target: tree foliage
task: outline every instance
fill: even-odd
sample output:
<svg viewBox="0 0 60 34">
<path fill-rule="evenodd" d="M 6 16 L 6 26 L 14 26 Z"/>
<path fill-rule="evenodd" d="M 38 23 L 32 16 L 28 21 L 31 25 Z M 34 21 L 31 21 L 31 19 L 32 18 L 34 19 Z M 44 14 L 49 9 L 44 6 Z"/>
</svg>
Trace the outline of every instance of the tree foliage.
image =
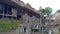
<svg viewBox="0 0 60 34">
<path fill-rule="evenodd" d="M 47 15 L 51 14 L 52 10 L 52 8 L 48 7 L 46 7 L 45 10 L 45 14 Z"/>
<path fill-rule="evenodd" d="M 44 10 L 43 8 L 39 10 L 43 11 L 41 12 L 45 14 L 43 15 L 47 15 L 51 14 L 52 10 L 52 8 L 48 7 L 47 6 Z"/>
</svg>

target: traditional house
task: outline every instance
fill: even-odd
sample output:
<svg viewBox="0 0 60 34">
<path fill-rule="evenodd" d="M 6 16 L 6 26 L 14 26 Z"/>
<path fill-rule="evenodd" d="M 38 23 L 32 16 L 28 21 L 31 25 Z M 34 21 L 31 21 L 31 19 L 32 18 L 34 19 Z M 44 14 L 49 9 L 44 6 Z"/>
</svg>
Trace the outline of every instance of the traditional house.
<svg viewBox="0 0 60 34">
<path fill-rule="evenodd" d="M 8 18 L 10 21 L 12 18 L 13 20 L 22 20 L 23 21 L 23 26 L 24 28 L 30 28 L 31 29 L 32 28 L 32 29 L 36 29 L 34 31 L 36 30 L 37 32 L 40 29 L 40 24 L 41 24 L 40 18 L 42 18 L 40 17 L 40 14 L 37 13 L 35 12 L 36 10 L 29 5 L 29 4 L 26 4 L 25 6 L 24 2 L 22 2 L 21 0 L 0 0 L 0 18 L 6 18 L 7 19 Z M 33 31 L 33 30 L 32 30 Z"/>
</svg>

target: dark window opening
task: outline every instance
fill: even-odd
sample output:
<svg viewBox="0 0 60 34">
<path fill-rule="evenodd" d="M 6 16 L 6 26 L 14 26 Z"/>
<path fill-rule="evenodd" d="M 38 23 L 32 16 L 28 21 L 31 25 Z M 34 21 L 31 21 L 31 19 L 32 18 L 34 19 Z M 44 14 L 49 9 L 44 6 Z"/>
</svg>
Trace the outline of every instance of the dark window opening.
<svg viewBox="0 0 60 34">
<path fill-rule="evenodd" d="M 46 30 L 46 27 L 42 26 L 44 27 L 41 27 L 41 31 L 44 30 Z"/>
<path fill-rule="evenodd" d="M 31 31 L 35 31 L 32 29 L 31 27 Z"/>
<path fill-rule="evenodd" d="M 42 28 L 41 26 L 41 30 L 42 32 Z"/>
<path fill-rule="evenodd" d="M 7 8 L 7 13 L 10 15 L 12 15 L 12 9 L 9 5 Z"/>
<path fill-rule="evenodd" d="M 35 32 L 39 32 L 39 29 L 31 29 L 31 31 Z"/>
<path fill-rule="evenodd" d="M 32 13 L 28 12 L 28 16 L 32 17 Z"/>
<path fill-rule="evenodd" d="M 19 20 L 19 17 L 17 17 L 17 20 Z"/>
<path fill-rule="evenodd" d="M 9 19 L 11 19 L 11 16 L 8 16 Z"/>
<path fill-rule="evenodd" d="M 17 17 L 18 21 L 21 17 L 21 15 L 17 16 Z"/>
<path fill-rule="evenodd" d="M 2 15 L 0 15 L 0 18 L 2 18 Z"/>
<path fill-rule="evenodd" d="M 43 30 L 47 29 L 45 28 L 47 27 L 43 27 Z"/>
<path fill-rule="evenodd" d="M 21 18 L 21 15 L 16 16 L 19 18 Z"/>
<path fill-rule="evenodd" d="M 7 6 L 5 4 L 4 13 L 5 14 L 7 14 Z"/>
<path fill-rule="evenodd" d="M 7 14 L 12 15 L 12 7 L 10 6 L 5 5 L 4 12 L 4 14 Z"/>
<path fill-rule="evenodd" d="M 35 32 L 39 32 L 39 29 L 35 29 Z"/>
<path fill-rule="evenodd" d="M 4 7 L 1 3 L 0 6 L 0 14 L 4 13 L 3 12 L 3 9 Z"/>
<path fill-rule="evenodd" d="M 13 17 L 14 20 L 16 20 L 16 17 Z"/>
<path fill-rule="evenodd" d="M 6 18 L 6 16 L 3 17 Z"/>
<path fill-rule="evenodd" d="M 21 10 L 20 9 L 18 10 L 17 8 L 17 15 L 21 15 Z"/>
<path fill-rule="evenodd" d="M 24 32 L 26 32 L 26 28 L 24 28 Z"/>
<path fill-rule="evenodd" d="M 50 20 L 53 22 L 54 22 L 54 20 Z"/>
<path fill-rule="evenodd" d="M 4 13 L 2 12 L 4 11 L 0 10 L 0 14 Z"/>
</svg>

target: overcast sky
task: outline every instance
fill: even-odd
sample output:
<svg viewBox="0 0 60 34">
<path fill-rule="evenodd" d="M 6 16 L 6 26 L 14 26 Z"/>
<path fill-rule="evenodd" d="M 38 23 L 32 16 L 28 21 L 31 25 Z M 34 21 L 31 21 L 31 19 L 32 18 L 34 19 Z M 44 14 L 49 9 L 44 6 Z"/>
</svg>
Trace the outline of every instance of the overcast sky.
<svg viewBox="0 0 60 34">
<path fill-rule="evenodd" d="M 55 13 L 59 8 L 60 10 L 60 0 L 22 0 L 23 2 L 28 3 L 34 8 L 37 10 L 38 10 L 40 6 L 44 8 L 47 7 L 51 7 L 53 9 L 53 13 Z"/>
</svg>

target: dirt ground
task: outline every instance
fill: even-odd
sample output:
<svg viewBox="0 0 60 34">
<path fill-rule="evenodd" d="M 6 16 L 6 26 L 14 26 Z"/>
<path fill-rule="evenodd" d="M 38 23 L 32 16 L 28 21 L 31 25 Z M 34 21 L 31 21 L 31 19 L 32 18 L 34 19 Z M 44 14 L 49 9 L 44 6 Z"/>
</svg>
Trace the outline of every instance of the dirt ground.
<svg viewBox="0 0 60 34">
<path fill-rule="evenodd" d="M 0 34 L 17 34 L 15 32 L 17 31 L 13 30 L 9 32 L 0 32 Z"/>
</svg>

